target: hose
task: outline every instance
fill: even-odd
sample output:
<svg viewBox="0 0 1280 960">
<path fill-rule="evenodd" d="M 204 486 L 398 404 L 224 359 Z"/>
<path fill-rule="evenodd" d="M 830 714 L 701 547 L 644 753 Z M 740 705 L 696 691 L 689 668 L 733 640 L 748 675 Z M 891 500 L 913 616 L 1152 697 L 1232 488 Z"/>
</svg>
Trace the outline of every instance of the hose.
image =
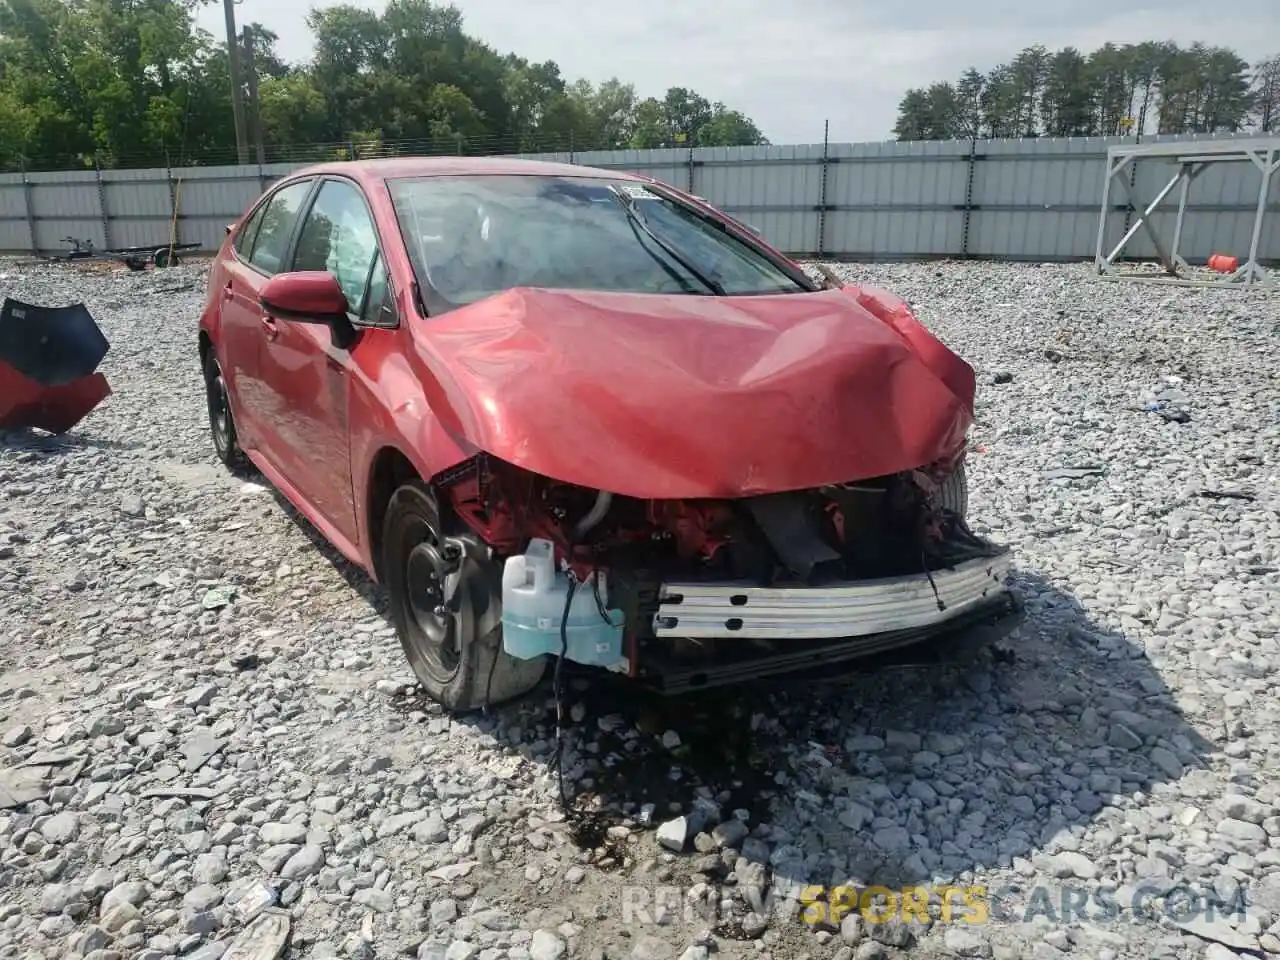
<svg viewBox="0 0 1280 960">
<path fill-rule="evenodd" d="M 605 491 L 599 491 L 595 503 L 591 509 L 578 523 L 575 528 L 574 535 L 575 541 L 579 541 L 594 527 L 601 521 L 611 506 L 612 494 Z"/>
</svg>

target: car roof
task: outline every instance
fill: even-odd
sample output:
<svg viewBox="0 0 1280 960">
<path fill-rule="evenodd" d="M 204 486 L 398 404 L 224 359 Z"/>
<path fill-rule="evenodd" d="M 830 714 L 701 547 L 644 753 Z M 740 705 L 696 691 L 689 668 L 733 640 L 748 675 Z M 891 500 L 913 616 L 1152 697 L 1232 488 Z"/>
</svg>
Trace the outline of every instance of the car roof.
<svg viewBox="0 0 1280 960">
<path fill-rule="evenodd" d="M 295 171 L 290 177 L 330 173 L 346 175 L 367 183 L 402 178 L 469 175 L 508 175 L 579 177 L 642 181 L 648 179 L 618 170 L 608 170 L 581 165 L 503 157 L 466 157 L 436 156 L 432 157 L 401 157 L 322 163 Z"/>
</svg>

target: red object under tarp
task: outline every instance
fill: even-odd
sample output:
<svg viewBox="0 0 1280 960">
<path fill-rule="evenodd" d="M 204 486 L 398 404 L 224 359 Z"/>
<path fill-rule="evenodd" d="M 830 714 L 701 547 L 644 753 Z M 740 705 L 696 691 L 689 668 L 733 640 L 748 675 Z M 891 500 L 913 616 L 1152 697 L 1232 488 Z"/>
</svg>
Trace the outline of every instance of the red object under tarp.
<svg viewBox="0 0 1280 960">
<path fill-rule="evenodd" d="M 0 429 L 39 428 L 55 434 L 62 434 L 73 428 L 112 392 L 104 374 L 94 373 L 57 386 L 46 386 L 21 374 L 5 363 L 0 362 Z"/>
<path fill-rule="evenodd" d="M 628 496 L 658 499 L 750 496 L 886 475 L 960 455 L 973 414 L 974 371 L 930 334 L 898 299 L 880 290 L 852 287 L 803 294 L 724 297 L 672 296 L 517 288 L 417 324 L 415 340 L 428 402 L 446 430 L 501 459 L 553 479 Z"/>
</svg>

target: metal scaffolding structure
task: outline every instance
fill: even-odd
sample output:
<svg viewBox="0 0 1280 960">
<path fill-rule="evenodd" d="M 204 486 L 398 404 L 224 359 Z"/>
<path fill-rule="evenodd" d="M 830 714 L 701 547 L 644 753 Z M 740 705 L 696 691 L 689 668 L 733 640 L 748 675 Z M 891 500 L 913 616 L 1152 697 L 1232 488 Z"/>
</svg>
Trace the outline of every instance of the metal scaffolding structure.
<svg viewBox="0 0 1280 960">
<path fill-rule="evenodd" d="M 1270 185 L 1280 165 L 1280 137 L 1159 143 L 1143 145 L 1119 145 L 1108 148 L 1095 257 L 1098 272 L 1105 279 L 1132 279 L 1197 286 L 1274 286 L 1274 278 L 1259 262 L 1259 249 L 1267 214 Z M 1253 163 L 1261 175 L 1247 259 L 1233 272 L 1212 280 L 1187 277 L 1188 265 L 1178 252 L 1183 232 L 1190 185 L 1209 165 L 1226 162 Z M 1132 182 L 1133 165 L 1141 159 L 1165 159 L 1179 167 L 1150 203 L 1143 205 L 1136 197 Z M 1146 230 L 1165 275 L 1154 275 L 1148 271 L 1121 271 L 1115 262 L 1139 230 Z M 1113 183 L 1118 181 L 1122 186 L 1136 218 L 1110 253 L 1103 254 Z M 1152 215 L 1175 188 L 1181 188 L 1171 241 L 1167 244 L 1152 222 Z"/>
</svg>

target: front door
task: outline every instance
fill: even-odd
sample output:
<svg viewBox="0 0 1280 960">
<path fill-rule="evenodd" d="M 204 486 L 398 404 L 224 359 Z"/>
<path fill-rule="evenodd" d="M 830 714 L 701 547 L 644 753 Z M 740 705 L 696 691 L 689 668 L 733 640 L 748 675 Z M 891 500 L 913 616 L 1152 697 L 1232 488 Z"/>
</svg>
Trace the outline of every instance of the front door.
<svg viewBox="0 0 1280 960">
<path fill-rule="evenodd" d="M 246 450 L 254 450 L 272 460 L 274 425 L 267 404 L 268 399 L 260 371 L 261 343 L 269 332 L 259 298 L 261 288 L 269 277 L 279 271 L 289 238 L 314 181 L 307 180 L 283 186 L 262 204 L 237 234 L 232 255 L 225 262 L 225 278 L 220 315 L 224 373 L 235 400 L 234 410 L 240 441 Z"/>
<path fill-rule="evenodd" d="M 351 544 L 359 541 L 350 465 L 349 405 L 351 362 L 350 351 L 335 346 L 328 325 L 274 318 L 275 334 L 264 341 L 260 354 L 261 377 L 268 394 L 280 443 L 288 452 L 290 480 L 309 504 Z M 301 225 L 290 271 L 328 271 L 334 275 L 348 298 L 350 320 L 361 324 L 374 266 L 381 263 L 373 220 L 360 188 L 348 180 L 324 179 Z M 359 352 L 367 339 L 387 332 L 366 327 L 350 350 Z"/>
</svg>

